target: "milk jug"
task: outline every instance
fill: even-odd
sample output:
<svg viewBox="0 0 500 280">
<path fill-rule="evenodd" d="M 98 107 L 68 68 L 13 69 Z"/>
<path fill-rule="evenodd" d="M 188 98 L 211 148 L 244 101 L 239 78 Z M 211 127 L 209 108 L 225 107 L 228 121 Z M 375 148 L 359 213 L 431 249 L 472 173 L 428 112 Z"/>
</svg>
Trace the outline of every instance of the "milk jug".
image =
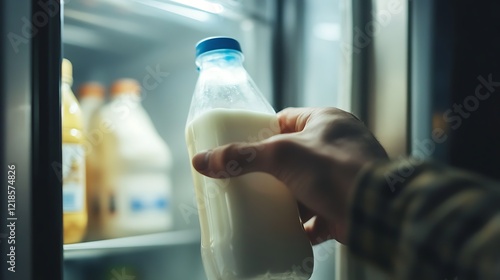
<svg viewBox="0 0 500 280">
<path fill-rule="evenodd" d="M 62 162 L 63 202 L 63 213 L 64 243 L 72 243 L 81 241 L 86 231 L 87 222 L 85 168 L 85 158 L 83 124 L 82 114 L 77 100 L 73 93 L 71 88 L 73 81 L 73 68 L 71 63 L 68 59 L 63 59 L 62 66 L 62 83 L 61 87 L 62 99 Z"/>
<path fill-rule="evenodd" d="M 310 274 L 301 268 L 304 262 L 312 260 L 312 247 L 303 229 L 298 213 L 296 202 L 286 186 L 272 176 L 262 173 L 252 173 L 232 178 L 214 179 L 203 176 L 192 169 L 195 191 L 197 197 L 201 236 L 201 252 L 205 271 L 209 280 L 274 279 L 309 279 Z M 224 37 L 213 37 L 202 41 L 196 45 L 196 61 L 199 71 L 199 77 L 195 89 L 185 131 L 188 151 L 191 158 L 198 152 L 233 142 L 249 142 L 263 140 L 280 132 L 278 121 L 274 110 L 265 99 L 243 67 L 243 55 L 239 44 L 235 39 Z M 237 175 L 242 170 L 236 165 L 230 165 L 222 176 Z M 249 161 L 253 160 L 258 152 L 253 150 L 242 150 Z"/>
<path fill-rule="evenodd" d="M 99 166 L 100 162 L 95 147 L 102 139 L 102 132 L 97 122 L 93 121 L 96 114 L 104 103 L 105 91 L 104 86 L 96 82 L 88 82 L 81 85 L 78 90 L 78 95 L 83 116 L 83 121 L 87 146 L 86 153 L 86 184 L 88 222 L 86 240 L 91 240 L 100 238 L 97 234 L 98 228 L 99 209 L 97 192 L 99 188 L 99 182 L 101 171 L 103 167 Z"/>
<path fill-rule="evenodd" d="M 171 202 L 171 190 L 170 171 L 172 163 L 172 155 L 167 145 L 159 135 L 147 113 L 141 104 L 139 83 L 132 79 L 123 79 L 115 82 L 110 89 L 111 101 L 100 109 L 94 121 L 94 127 L 99 127 L 103 138 L 96 146 L 100 173 L 97 193 L 99 213 L 99 230 L 102 238 L 112 238 L 165 231 L 171 228 L 173 222 Z"/>
<path fill-rule="evenodd" d="M 104 101 L 105 94 L 105 90 L 104 86 L 99 83 L 95 82 L 88 82 L 81 85 L 78 90 L 78 94 L 80 106 L 83 115 L 84 129 L 88 132 L 91 119 L 99 108 L 103 105 Z"/>
</svg>

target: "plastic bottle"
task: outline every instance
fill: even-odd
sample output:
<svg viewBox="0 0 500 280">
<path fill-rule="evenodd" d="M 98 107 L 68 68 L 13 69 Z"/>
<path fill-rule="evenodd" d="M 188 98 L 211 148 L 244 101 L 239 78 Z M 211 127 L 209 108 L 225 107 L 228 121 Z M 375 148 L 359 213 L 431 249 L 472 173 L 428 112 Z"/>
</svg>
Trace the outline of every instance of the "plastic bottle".
<svg viewBox="0 0 500 280">
<path fill-rule="evenodd" d="M 171 153 L 167 145 L 158 134 L 153 124 L 140 102 L 140 87 L 137 81 L 132 79 L 123 79 L 115 82 L 111 88 L 111 102 L 102 107 L 95 120 L 101 128 L 103 139 L 96 147 L 100 165 L 100 174 L 98 195 L 99 205 L 100 234 L 102 238 L 112 238 L 157 232 L 168 230 L 172 225 L 171 192 L 171 184 L 169 173 L 172 163 Z"/>
<path fill-rule="evenodd" d="M 72 243 L 81 241 L 86 231 L 87 222 L 85 180 L 85 153 L 83 147 L 84 136 L 83 135 L 83 125 L 82 114 L 78 102 L 71 89 L 73 81 L 72 72 L 72 63 L 68 60 L 63 58 L 62 67 L 62 157 L 63 199 L 64 243 Z"/>
<path fill-rule="evenodd" d="M 201 175 L 193 169 L 193 176 L 198 205 L 201 233 L 201 251 L 206 274 L 209 280 L 270 279 L 309 279 L 312 270 L 302 268 L 303 263 L 312 260 L 312 248 L 300 222 L 296 202 L 286 187 L 272 176 L 262 173 L 253 173 L 233 178 L 221 179 L 212 179 Z M 193 97 L 186 127 L 186 138 L 189 154 L 191 158 L 198 152 L 233 142 L 250 142 L 265 139 L 280 132 L 278 121 L 275 112 L 259 91 L 243 67 L 243 56 L 238 42 L 234 39 L 222 37 L 204 39 L 196 47 L 197 57 L 196 62 L 200 72 Z M 226 175 L 238 175 L 242 168 L 236 163 L 228 165 L 225 171 Z M 250 150 L 241 150 L 242 154 L 248 155 L 247 161 L 253 160 L 258 151 Z"/>
<path fill-rule="evenodd" d="M 88 132 L 91 119 L 97 111 L 103 104 L 105 95 L 105 89 L 103 85 L 99 83 L 95 82 L 88 82 L 83 84 L 79 87 L 78 94 L 81 111 L 82 111 L 85 130 Z"/>
<path fill-rule="evenodd" d="M 86 240 L 98 239 L 98 227 L 99 209 L 97 193 L 99 186 L 99 180 L 101 169 L 98 155 L 94 146 L 100 141 L 102 141 L 100 134 L 102 134 L 98 125 L 93 119 L 98 111 L 104 103 L 105 91 L 104 86 L 96 82 L 87 82 L 80 86 L 78 91 L 78 95 L 83 116 L 84 127 L 88 145 L 86 156 L 87 207 L 88 213 L 88 222 Z"/>
</svg>

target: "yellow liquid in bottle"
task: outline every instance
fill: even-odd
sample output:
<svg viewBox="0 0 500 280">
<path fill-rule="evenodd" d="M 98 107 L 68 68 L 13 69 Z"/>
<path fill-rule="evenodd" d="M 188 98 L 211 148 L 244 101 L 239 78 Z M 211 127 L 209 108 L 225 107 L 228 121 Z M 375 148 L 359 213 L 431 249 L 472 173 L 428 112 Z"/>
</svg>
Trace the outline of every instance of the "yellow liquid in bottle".
<svg viewBox="0 0 500 280">
<path fill-rule="evenodd" d="M 81 241 L 86 231 L 87 223 L 85 165 L 85 152 L 83 146 L 83 117 L 78 102 L 71 89 L 72 79 L 72 65 L 67 59 L 63 60 L 62 75 L 62 158 L 63 198 L 63 215 L 64 243 L 73 243 Z"/>
</svg>

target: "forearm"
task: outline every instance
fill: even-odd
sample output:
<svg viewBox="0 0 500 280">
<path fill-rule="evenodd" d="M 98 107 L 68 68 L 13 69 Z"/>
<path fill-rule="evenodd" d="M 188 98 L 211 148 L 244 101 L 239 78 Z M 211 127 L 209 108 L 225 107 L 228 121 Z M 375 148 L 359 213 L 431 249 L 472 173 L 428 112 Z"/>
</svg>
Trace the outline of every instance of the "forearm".
<svg viewBox="0 0 500 280">
<path fill-rule="evenodd" d="M 423 163 L 417 164 L 410 161 L 400 161 L 381 164 L 367 170 L 360 176 L 353 204 L 349 237 L 349 246 L 352 252 L 371 261 L 399 279 L 444 279 L 452 275 L 460 275 L 459 279 L 500 279 L 500 187 L 489 181 L 460 171 L 441 166 L 435 163 Z"/>
</svg>

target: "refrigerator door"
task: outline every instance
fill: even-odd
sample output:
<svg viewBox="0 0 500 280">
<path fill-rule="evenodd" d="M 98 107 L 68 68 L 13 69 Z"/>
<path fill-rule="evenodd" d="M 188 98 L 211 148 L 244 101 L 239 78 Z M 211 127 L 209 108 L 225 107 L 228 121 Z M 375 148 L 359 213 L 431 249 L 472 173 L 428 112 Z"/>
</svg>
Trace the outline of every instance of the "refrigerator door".
<svg viewBox="0 0 500 280">
<path fill-rule="evenodd" d="M 303 73 L 304 81 L 301 94 L 296 100 L 295 106 L 334 106 L 353 112 L 371 129 L 391 156 L 395 158 L 406 155 L 409 148 L 409 133 L 408 53 L 408 3 L 401 1 L 375 0 L 371 1 L 359 0 L 347 1 L 312 1 L 307 3 L 305 42 L 305 65 Z M 338 244 L 331 244 L 335 247 L 336 279 L 346 280 L 369 279 L 385 279 L 384 275 L 348 254 L 347 248 Z M 326 265 L 322 269 L 329 269 Z"/>
<path fill-rule="evenodd" d="M 350 99 L 350 106 L 346 108 L 353 112 L 363 121 L 379 140 L 391 158 L 400 158 L 408 155 L 410 148 L 410 126 L 409 60 L 409 19 L 411 2 L 400 1 L 378 0 L 367 1 L 361 0 L 348 1 L 352 8 L 352 24 L 347 37 L 347 47 L 351 60 L 346 62 L 353 66 L 345 71 L 350 71 L 350 78 L 347 87 Z M 337 278 L 342 280 L 387 279 L 388 276 L 357 258 L 350 255 L 346 247 L 341 247 L 337 255 Z"/>
<path fill-rule="evenodd" d="M 0 142 L 2 172 L 1 211 L 0 244 L 1 258 L 0 279 L 53 279 L 57 280 L 62 279 L 62 226 L 61 181 L 53 167 L 61 162 L 61 136 L 59 83 L 60 63 L 60 18 L 58 1 L 22 1 L 9 0 L 0 2 L 0 29 L 4 36 L 0 48 L 0 87 L 2 93 L 0 97 L 0 127 L 2 138 Z"/>
</svg>

